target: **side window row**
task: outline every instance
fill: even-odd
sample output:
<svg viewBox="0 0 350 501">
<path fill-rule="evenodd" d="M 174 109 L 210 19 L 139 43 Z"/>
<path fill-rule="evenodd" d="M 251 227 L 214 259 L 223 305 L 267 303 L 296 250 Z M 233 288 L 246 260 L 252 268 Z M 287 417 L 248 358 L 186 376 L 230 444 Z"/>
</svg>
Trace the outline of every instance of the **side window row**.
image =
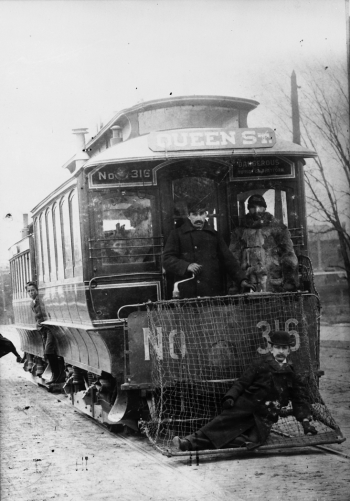
<svg viewBox="0 0 350 501">
<path fill-rule="evenodd" d="M 31 269 L 30 262 L 30 254 L 29 249 L 14 258 L 10 262 L 10 270 L 12 283 L 13 299 L 20 299 L 26 296 L 26 283 L 32 279 Z"/>
<path fill-rule="evenodd" d="M 82 275 L 82 261 L 79 214 L 79 210 L 76 190 L 73 190 L 60 198 L 38 215 L 34 220 L 34 234 L 36 246 L 36 256 L 39 282 L 44 283 L 54 282 L 58 280 L 66 279 Z"/>
</svg>

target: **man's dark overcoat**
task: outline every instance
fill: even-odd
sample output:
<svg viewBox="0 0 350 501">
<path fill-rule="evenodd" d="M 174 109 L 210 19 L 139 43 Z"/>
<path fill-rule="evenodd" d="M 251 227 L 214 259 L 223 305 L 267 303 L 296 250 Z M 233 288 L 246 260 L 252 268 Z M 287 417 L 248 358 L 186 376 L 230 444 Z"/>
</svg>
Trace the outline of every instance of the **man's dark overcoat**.
<svg viewBox="0 0 350 501">
<path fill-rule="evenodd" d="M 278 408 L 287 406 L 291 401 L 294 415 L 299 422 L 310 416 L 310 409 L 307 399 L 306 388 L 294 371 L 292 363 L 288 362 L 280 366 L 271 354 L 267 354 L 256 360 L 246 372 L 239 378 L 235 382 L 223 399 L 232 398 L 235 402 L 233 407 L 225 410 L 206 425 L 200 431 L 206 435 L 216 448 L 222 448 L 230 442 L 256 424 L 260 437 L 260 443 L 264 443 L 268 437 L 272 424 L 278 420 Z"/>
<path fill-rule="evenodd" d="M 181 297 L 188 298 L 202 296 L 210 296 L 221 295 L 225 293 L 223 282 L 224 271 L 239 285 L 246 278 L 246 274 L 241 268 L 239 263 L 229 250 L 222 237 L 212 228 L 206 222 L 202 230 L 197 230 L 188 219 L 180 228 L 172 231 L 166 243 L 163 255 L 163 264 L 165 271 L 174 275 L 174 281 L 182 280 L 191 276 L 187 269 L 190 263 L 196 263 L 203 266 L 202 270 L 194 279 L 179 286 Z"/>
</svg>

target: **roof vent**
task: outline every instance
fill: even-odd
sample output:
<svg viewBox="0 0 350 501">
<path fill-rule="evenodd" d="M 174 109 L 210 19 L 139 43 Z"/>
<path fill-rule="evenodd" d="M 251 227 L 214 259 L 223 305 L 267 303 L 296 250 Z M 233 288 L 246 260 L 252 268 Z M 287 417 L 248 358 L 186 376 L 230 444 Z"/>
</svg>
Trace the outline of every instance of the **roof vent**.
<svg viewBox="0 0 350 501">
<path fill-rule="evenodd" d="M 123 141 L 122 134 L 122 128 L 119 126 L 116 125 L 111 127 L 112 132 L 113 136 L 111 138 L 110 142 L 110 146 L 114 146 L 114 145 L 119 143 Z"/>
<path fill-rule="evenodd" d="M 73 134 L 76 136 L 76 148 L 78 152 L 84 150 L 85 146 L 85 134 L 87 134 L 88 130 L 87 128 L 79 128 L 75 129 L 72 129 Z"/>
<path fill-rule="evenodd" d="M 71 174 L 73 173 L 85 164 L 88 159 L 89 161 L 89 155 L 85 151 L 85 136 L 88 132 L 88 128 L 79 128 L 71 130 L 76 137 L 76 145 L 77 153 L 65 164 L 64 164 L 63 168 L 67 168 Z"/>
</svg>

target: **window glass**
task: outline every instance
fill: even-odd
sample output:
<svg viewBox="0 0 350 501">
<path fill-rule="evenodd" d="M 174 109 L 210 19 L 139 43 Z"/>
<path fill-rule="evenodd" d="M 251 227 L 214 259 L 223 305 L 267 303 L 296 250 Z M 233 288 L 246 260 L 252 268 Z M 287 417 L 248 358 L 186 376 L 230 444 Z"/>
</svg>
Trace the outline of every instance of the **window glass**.
<svg viewBox="0 0 350 501">
<path fill-rule="evenodd" d="M 27 267 L 26 254 L 23 254 L 23 278 L 22 291 L 23 293 L 25 289 L 25 285 L 28 280 L 27 277 Z"/>
<path fill-rule="evenodd" d="M 18 260 L 16 259 L 14 263 L 15 273 L 15 286 L 16 298 L 20 297 L 19 296 L 19 283 L 18 266 Z"/>
<path fill-rule="evenodd" d="M 32 280 L 31 277 L 30 259 L 30 255 L 29 252 L 27 252 L 25 257 L 26 261 L 26 281 L 24 282 L 28 283 L 27 282 Z"/>
<path fill-rule="evenodd" d="M 64 272 L 63 249 L 63 242 L 61 230 L 61 226 L 59 205 L 55 204 L 52 209 L 53 225 L 54 233 L 55 247 L 57 254 L 56 260 L 57 272 L 57 279 L 64 279 Z"/>
<path fill-rule="evenodd" d="M 22 283 L 22 266 L 21 257 L 23 256 L 21 256 L 17 259 L 18 267 L 18 274 L 19 272 L 18 281 L 18 285 L 19 297 L 21 297 Z"/>
<path fill-rule="evenodd" d="M 61 228 L 63 244 L 64 271 L 65 278 L 73 277 L 72 266 L 72 252 L 71 231 L 68 196 L 65 196 L 62 201 L 60 206 L 61 212 Z"/>
<path fill-rule="evenodd" d="M 153 246 L 153 232 L 151 202 L 151 197 L 147 195 L 141 197 L 134 193 L 129 193 L 113 198 L 109 197 L 102 200 L 102 220 L 103 244 L 102 256 L 105 262 L 111 264 L 134 263 L 138 263 L 154 261 Z"/>
<path fill-rule="evenodd" d="M 26 279 L 25 259 L 25 257 L 24 253 L 21 257 L 22 276 L 21 279 L 21 292 L 22 298 L 25 289 Z"/>
<path fill-rule="evenodd" d="M 54 237 L 52 219 L 52 213 L 51 208 L 46 211 L 46 224 L 48 236 L 49 258 L 50 280 L 53 281 L 57 280 L 56 265 L 56 254 Z"/>
<path fill-rule="evenodd" d="M 44 214 L 41 214 L 39 219 L 40 223 L 41 246 L 42 250 L 43 263 L 44 279 L 43 281 L 46 283 L 50 281 L 49 270 L 49 260 L 48 249 L 47 234 L 46 223 L 45 219 Z"/>
<path fill-rule="evenodd" d="M 70 211 L 71 231 L 73 243 L 73 254 L 74 272 L 74 276 L 82 275 L 82 262 L 81 245 L 80 228 L 79 209 L 77 195 L 74 191 L 70 197 L 69 201 L 70 205 Z"/>
<path fill-rule="evenodd" d="M 35 217 L 34 222 L 34 232 L 36 247 L 36 260 L 38 271 L 38 278 L 39 282 L 43 282 L 43 273 L 42 252 L 41 245 L 40 230 L 39 219 Z"/>
<path fill-rule="evenodd" d="M 11 284 L 13 295 L 13 299 L 16 299 L 15 279 L 15 272 L 14 265 L 14 261 L 10 261 L 10 270 L 11 280 Z"/>
<path fill-rule="evenodd" d="M 268 212 L 285 224 L 288 227 L 288 223 L 287 200 L 286 191 L 280 190 L 270 189 L 266 190 L 253 190 L 248 192 L 240 193 L 238 196 L 239 216 L 241 220 L 244 215 L 248 213 L 248 198 L 254 194 L 258 194 L 263 196 L 267 205 L 266 212 Z"/>
</svg>

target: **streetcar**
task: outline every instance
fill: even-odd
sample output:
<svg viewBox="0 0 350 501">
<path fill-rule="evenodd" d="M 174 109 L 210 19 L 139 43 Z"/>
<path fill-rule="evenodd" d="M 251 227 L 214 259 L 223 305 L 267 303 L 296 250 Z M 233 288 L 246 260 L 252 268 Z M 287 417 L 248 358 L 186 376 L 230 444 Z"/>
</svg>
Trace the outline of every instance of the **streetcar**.
<svg viewBox="0 0 350 501">
<path fill-rule="evenodd" d="M 316 382 L 321 373 L 319 358 L 319 325 L 320 307 L 308 251 L 303 167 L 307 158 L 316 157 L 315 152 L 276 137 L 274 129 L 265 126 L 254 128 L 248 126 L 248 114 L 260 103 L 249 99 L 215 96 L 184 96 L 143 102 L 119 112 L 90 140 L 85 143 L 86 128 L 74 130 L 79 142 L 78 153 L 63 166 L 70 172 L 67 180 L 32 209 L 33 225 L 27 226 L 23 238 L 12 246 L 10 262 L 15 320 L 23 351 L 35 357 L 31 375 L 43 386 L 49 370 L 36 375 L 36 367 L 43 363 L 44 356 L 41 335 L 37 329 L 26 291 L 27 281 L 36 281 L 46 312 L 45 325 L 53 334 L 67 376 L 60 386 L 75 407 L 109 427 L 143 428 L 154 443 L 209 418 L 219 410 L 221 395 L 256 354 L 266 352 L 270 329 L 283 328 L 297 336 L 293 356 L 308 378 Z M 182 289 L 164 269 L 162 259 L 163 249 L 171 231 L 180 226 L 186 216 L 186 201 L 190 198 L 206 199 L 209 222 L 229 245 L 232 232 L 239 227 L 247 209 L 247 201 L 252 194 L 260 194 L 267 200 L 268 210 L 288 228 L 299 264 L 299 290 L 291 293 L 241 293 L 235 283 L 225 280 L 226 296 L 183 299 L 175 293 Z M 340 433 L 331 418 L 323 419 L 327 435 L 334 433 L 326 442 L 338 441 Z M 315 406 L 324 404 L 315 397 Z M 305 357 L 297 356 L 302 347 Z"/>
</svg>

